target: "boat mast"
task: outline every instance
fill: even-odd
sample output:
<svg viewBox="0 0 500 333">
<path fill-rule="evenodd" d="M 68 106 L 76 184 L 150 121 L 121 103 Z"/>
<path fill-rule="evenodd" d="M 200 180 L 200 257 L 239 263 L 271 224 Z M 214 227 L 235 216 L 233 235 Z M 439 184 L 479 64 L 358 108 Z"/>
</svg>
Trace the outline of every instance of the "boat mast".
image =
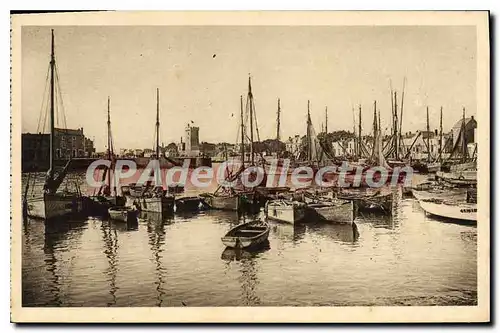
<svg viewBox="0 0 500 333">
<path fill-rule="evenodd" d="M 251 161 L 251 165 L 254 165 L 254 156 L 253 137 L 253 98 L 251 88 L 251 77 L 249 77 L 248 86 L 248 97 L 250 112 L 250 139 Z"/>
<path fill-rule="evenodd" d="M 325 110 L 325 133 L 328 134 L 328 110 L 326 105 Z"/>
<path fill-rule="evenodd" d="M 427 159 L 429 163 L 431 161 L 430 148 L 430 135 L 429 118 L 429 110 L 428 105 L 426 110 L 427 112 L 427 152 L 428 157 Z"/>
<path fill-rule="evenodd" d="M 307 147 L 307 160 L 310 161 L 311 159 L 312 154 L 311 152 L 312 146 L 310 141 L 311 141 L 310 125 L 311 121 L 310 116 L 310 102 L 308 99 L 307 110 L 307 129 L 306 133 Z"/>
<path fill-rule="evenodd" d="M 374 160 L 376 157 L 376 149 L 378 148 L 377 143 L 377 137 L 378 133 L 377 131 L 378 123 L 377 118 L 376 101 L 374 101 L 374 111 L 373 134 L 373 143 L 372 156 Z"/>
<path fill-rule="evenodd" d="M 107 112 L 107 132 L 108 154 L 108 158 L 111 162 L 111 131 L 110 112 L 110 98 L 108 95 Z"/>
<path fill-rule="evenodd" d="M 241 153 L 242 167 L 244 167 L 245 153 L 245 136 L 244 125 L 243 108 L 243 104 L 242 95 L 240 95 L 240 100 L 241 126 Z"/>
<path fill-rule="evenodd" d="M 440 116 L 440 131 L 439 148 L 439 162 L 443 161 L 442 160 L 442 145 L 443 135 L 442 120 L 443 112 L 443 108 L 441 105 Z"/>
<path fill-rule="evenodd" d="M 280 141 L 280 111 L 281 113 L 280 104 L 280 100 L 278 97 L 278 102 L 277 119 L 277 129 L 276 140 L 279 141 Z"/>
<path fill-rule="evenodd" d="M 107 128 L 108 140 L 108 158 L 111 163 L 112 158 L 111 145 L 112 145 L 111 140 L 111 130 L 110 111 L 110 98 L 108 95 L 107 112 L 108 117 L 107 121 L 107 125 L 108 129 Z M 111 173 L 110 175 L 111 169 L 111 165 L 109 169 L 108 180 L 108 189 L 111 190 Z"/>
<path fill-rule="evenodd" d="M 403 82 L 402 94 L 401 99 L 401 103 L 400 110 L 401 108 L 400 115 L 399 134 L 398 142 L 401 144 L 403 144 L 403 153 L 404 151 L 404 142 L 402 139 L 402 131 L 403 113 L 404 97 L 405 87 L 406 77 L 404 77 Z"/>
<path fill-rule="evenodd" d="M 358 145 L 358 158 L 361 158 L 361 154 L 362 140 L 362 128 L 361 121 L 362 123 L 361 109 L 361 105 L 359 105 L 359 119 L 358 130 L 359 134 Z"/>
<path fill-rule="evenodd" d="M 395 149 L 394 156 L 397 161 L 398 158 L 398 151 L 399 147 L 398 143 L 399 139 L 398 132 L 398 118 L 397 99 L 397 93 L 395 90 L 394 95 L 394 110 L 393 114 L 394 132 L 394 143 L 395 143 L 394 147 Z"/>
<path fill-rule="evenodd" d="M 49 172 L 48 176 L 52 181 L 54 174 L 54 165 L 55 167 L 54 158 L 54 95 L 55 91 L 54 82 L 55 62 L 54 43 L 54 31 L 52 28 L 51 33 L 51 51 L 50 70 L 51 74 L 50 83 L 50 87 L 51 91 L 50 96 L 50 159 Z"/>
<path fill-rule="evenodd" d="M 462 138 L 463 154 L 462 159 L 463 163 L 465 163 L 467 159 L 467 145 L 465 132 L 466 128 L 465 119 L 465 107 L 463 107 L 463 112 L 462 131 Z"/>
<path fill-rule="evenodd" d="M 159 161 L 160 158 L 159 151 L 159 130 L 160 126 L 159 119 L 159 88 L 157 88 L 157 105 L 156 124 L 156 157 Z"/>
</svg>

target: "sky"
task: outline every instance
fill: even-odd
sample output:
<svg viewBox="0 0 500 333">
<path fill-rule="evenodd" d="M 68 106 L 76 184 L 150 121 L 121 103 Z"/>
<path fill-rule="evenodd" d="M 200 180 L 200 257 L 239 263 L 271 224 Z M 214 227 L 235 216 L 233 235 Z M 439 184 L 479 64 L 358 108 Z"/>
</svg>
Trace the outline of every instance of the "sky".
<svg viewBox="0 0 500 333">
<path fill-rule="evenodd" d="M 390 85 L 401 94 L 403 81 L 406 77 L 402 132 L 424 130 L 426 126 L 426 109 L 428 105 L 431 128 L 439 128 L 439 107 L 443 107 L 443 127 L 446 132 L 461 118 L 463 106 L 467 116 L 476 115 L 476 29 L 472 26 L 148 26 L 56 26 L 55 31 L 55 50 L 67 128 L 83 128 L 86 136 L 95 140 L 97 151 L 103 151 L 106 143 L 107 96 L 111 98 L 111 114 L 114 148 L 153 148 L 156 111 L 156 88 L 160 89 L 160 138 L 163 143 L 179 142 L 188 121 L 199 127 L 201 141 L 236 143 L 240 108 L 240 94 L 246 98 L 249 74 L 252 79 L 252 88 L 261 139 L 275 138 L 277 99 L 281 99 L 281 140 L 297 134 L 304 135 L 306 130 L 307 101 L 310 100 L 312 122 L 319 133 L 328 106 L 328 130 L 353 130 L 353 108 L 362 107 L 362 125 L 365 132 L 371 131 L 373 119 L 373 101 L 377 101 L 383 128 L 387 129 L 391 121 Z M 23 26 L 22 31 L 22 132 L 35 132 L 40 114 L 50 57 L 50 27 Z"/>
</svg>

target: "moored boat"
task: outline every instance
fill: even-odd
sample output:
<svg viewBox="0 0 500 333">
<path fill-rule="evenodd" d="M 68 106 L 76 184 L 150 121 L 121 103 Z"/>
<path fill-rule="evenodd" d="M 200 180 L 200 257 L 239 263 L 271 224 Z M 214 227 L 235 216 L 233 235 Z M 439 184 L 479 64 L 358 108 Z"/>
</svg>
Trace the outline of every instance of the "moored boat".
<svg viewBox="0 0 500 333">
<path fill-rule="evenodd" d="M 436 173 L 437 178 L 444 181 L 456 186 L 472 186 L 477 185 L 477 170 L 462 170 L 464 171 L 446 172 L 442 172 L 440 171 Z"/>
<path fill-rule="evenodd" d="M 435 181 L 427 181 L 412 187 L 412 195 L 418 200 L 433 198 L 444 196 L 449 196 L 451 188 Z"/>
<path fill-rule="evenodd" d="M 116 206 L 108 209 L 108 213 L 110 217 L 110 219 L 118 221 L 126 222 L 130 222 L 134 221 L 137 217 L 138 215 L 138 211 L 133 207 L 120 206 Z"/>
<path fill-rule="evenodd" d="M 175 208 L 176 212 L 180 212 L 195 211 L 199 210 L 201 202 L 201 198 L 197 196 L 186 196 L 184 197 L 180 197 L 175 199 Z"/>
<path fill-rule="evenodd" d="M 39 219 L 44 219 L 48 220 L 62 217 L 82 214 L 84 210 L 83 207 L 83 197 L 72 193 L 68 194 L 58 192 L 53 194 L 44 194 L 43 196 L 30 198 L 25 203 L 28 216 Z"/>
<path fill-rule="evenodd" d="M 230 248 L 256 248 L 262 245 L 267 241 L 269 234 L 270 228 L 268 224 L 264 222 L 260 221 L 253 221 L 251 222 L 243 223 L 229 230 L 225 236 L 221 238 L 224 245 Z"/>
<path fill-rule="evenodd" d="M 23 215 L 35 218 L 39 218 L 49 220 L 72 215 L 84 215 L 84 198 L 81 194 L 79 186 L 75 183 L 76 189 L 71 192 L 67 190 L 60 191 L 59 188 L 65 179 L 69 167 L 71 162 L 71 156 L 66 164 L 61 170 L 56 170 L 55 155 L 56 157 L 55 140 L 55 113 L 56 107 L 55 102 L 57 99 L 56 91 L 60 90 L 56 64 L 54 42 L 54 33 L 52 29 L 51 36 L 50 75 L 46 78 L 50 80 L 50 87 L 49 91 L 50 103 L 48 113 L 50 118 L 49 147 L 49 168 L 44 183 L 42 195 L 34 195 L 36 177 L 33 178 L 33 184 L 31 184 L 30 176 L 28 176 L 22 202 L 23 208 Z M 28 196 L 28 188 L 32 185 L 32 193 Z"/>
<path fill-rule="evenodd" d="M 272 200 L 267 202 L 265 206 L 265 210 L 266 218 L 279 221 L 290 223 L 294 224 L 303 220 L 305 216 L 306 210 L 306 206 L 304 203 L 290 200 L 278 199 L 276 200 Z"/>
<path fill-rule="evenodd" d="M 335 196 L 339 199 L 346 200 L 352 200 L 357 211 L 378 211 L 386 213 L 392 212 L 393 196 L 391 192 L 387 193 L 381 193 L 381 191 L 377 191 L 373 193 L 369 193 L 365 191 L 361 192 L 362 191 L 342 191 Z"/>
<path fill-rule="evenodd" d="M 173 196 L 167 195 L 157 195 L 159 196 L 144 197 L 136 198 L 134 201 L 135 206 L 141 211 L 148 212 L 153 212 L 166 214 L 167 213 L 173 213 L 174 209 L 175 200 Z"/>
<path fill-rule="evenodd" d="M 328 200 L 312 202 L 307 204 L 307 208 L 314 214 L 313 216 L 325 221 L 337 223 L 353 223 L 354 219 L 354 206 L 353 201 L 347 200 L 337 200 Z"/>
<path fill-rule="evenodd" d="M 445 218 L 458 220 L 473 221 L 477 221 L 477 204 L 471 203 L 454 203 L 439 199 L 423 199 L 419 200 L 419 204 L 426 213 Z"/>
</svg>

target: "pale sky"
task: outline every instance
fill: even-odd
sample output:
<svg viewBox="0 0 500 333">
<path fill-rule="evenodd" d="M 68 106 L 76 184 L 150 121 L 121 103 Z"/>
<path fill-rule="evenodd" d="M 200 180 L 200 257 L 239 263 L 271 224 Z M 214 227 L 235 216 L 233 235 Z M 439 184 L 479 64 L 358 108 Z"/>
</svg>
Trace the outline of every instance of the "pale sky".
<svg viewBox="0 0 500 333">
<path fill-rule="evenodd" d="M 277 98 L 281 98 L 282 120 L 282 140 L 296 134 L 304 135 L 308 99 L 311 99 L 311 115 L 317 132 L 321 130 L 326 105 L 329 111 L 328 131 L 339 129 L 353 130 L 352 107 L 362 106 L 364 132 L 371 131 L 374 99 L 382 113 L 382 125 L 385 129 L 390 122 L 390 79 L 394 89 L 401 93 L 403 78 L 407 78 L 404 106 L 403 131 L 426 129 L 425 107 L 429 105 L 431 128 L 439 127 L 439 107 L 444 107 L 443 128 L 447 132 L 461 116 L 464 106 L 468 117 L 476 114 L 476 27 L 456 26 L 319 27 L 213 26 L 113 27 L 65 27 L 57 26 L 55 30 L 56 60 L 58 66 L 68 129 L 83 127 L 86 137 L 95 138 L 97 151 L 102 151 L 106 142 L 106 114 L 107 96 L 111 96 L 111 114 L 115 148 L 153 148 L 156 107 L 156 88 L 160 89 L 161 142 L 179 141 L 188 122 L 193 121 L 200 129 L 200 140 L 211 142 L 236 142 L 240 95 L 246 96 L 248 75 L 252 75 L 252 84 L 261 139 L 275 138 Z M 25 27 L 22 32 L 22 132 L 34 132 L 37 126 L 50 56 L 50 27 Z"/>
</svg>

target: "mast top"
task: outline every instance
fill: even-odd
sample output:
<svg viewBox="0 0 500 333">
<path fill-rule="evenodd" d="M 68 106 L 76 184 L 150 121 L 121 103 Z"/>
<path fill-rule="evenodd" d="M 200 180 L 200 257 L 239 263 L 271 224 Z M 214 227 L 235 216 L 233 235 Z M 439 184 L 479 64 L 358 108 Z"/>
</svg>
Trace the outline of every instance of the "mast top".
<svg viewBox="0 0 500 333">
<path fill-rule="evenodd" d="M 248 93 L 250 97 L 252 94 L 251 81 L 251 77 L 249 74 L 248 81 Z"/>
<path fill-rule="evenodd" d="M 108 95 L 107 104 L 107 108 L 108 122 L 108 126 L 110 123 L 110 98 Z"/>
</svg>

